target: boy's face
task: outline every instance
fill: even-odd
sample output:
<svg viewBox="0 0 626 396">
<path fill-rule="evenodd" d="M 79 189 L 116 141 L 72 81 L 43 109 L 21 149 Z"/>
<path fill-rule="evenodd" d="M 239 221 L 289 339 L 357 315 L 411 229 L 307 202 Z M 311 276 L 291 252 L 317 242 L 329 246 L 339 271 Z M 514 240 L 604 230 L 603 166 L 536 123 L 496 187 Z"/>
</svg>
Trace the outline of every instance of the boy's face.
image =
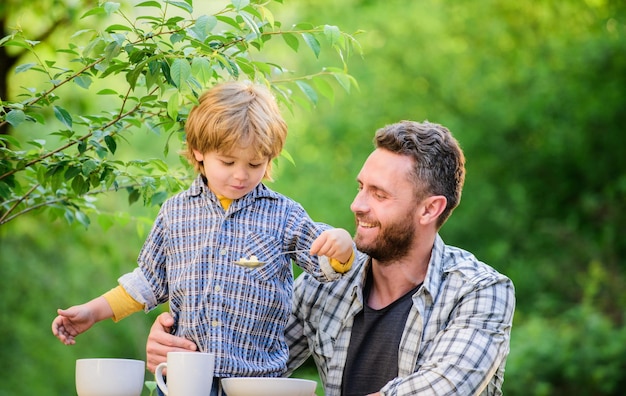
<svg viewBox="0 0 626 396">
<path fill-rule="evenodd" d="M 205 153 L 194 150 L 194 156 L 197 161 L 201 162 L 207 179 L 209 188 L 217 195 L 225 197 L 229 199 L 236 199 L 240 198 L 251 191 L 262 181 L 269 163 L 269 158 L 259 158 L 255 149 L 251 146 L 245 147 L 237 147 L 229 152 L 217 152 L 213 151 Z"/>
</svg>

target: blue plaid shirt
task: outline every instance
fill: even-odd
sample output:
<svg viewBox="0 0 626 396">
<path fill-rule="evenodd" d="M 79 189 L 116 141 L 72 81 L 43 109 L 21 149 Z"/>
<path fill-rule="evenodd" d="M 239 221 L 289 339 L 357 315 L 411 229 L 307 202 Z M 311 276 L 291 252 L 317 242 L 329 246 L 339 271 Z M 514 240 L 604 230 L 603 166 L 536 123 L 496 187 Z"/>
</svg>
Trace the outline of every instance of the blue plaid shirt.
<svg viewBox="0 0 626 396">
<path fill-rule="evenodd" d="M 441 238 L 437 235 L 424 283 L 413 296 L 413 306 L 408 316 L 398 351 L 398 377 L 387 383 L 380 391 L 384 396 L 411 395 L 500 395 L 506 358 L 509 352 L 510 334 L 515 305 L 514 288 L 511 281 L 464 250 L 445 245 Z M 289 371 L 296 369 L 311 353 L 318 368 L 326 396 L 340 396 L 343 372 L 347 356 L 354 316 L 363 309 L 363 289 L 370 263 L 366 256 L 359 255 L 350 273 L 335 282 L 322 284 L 305 273 L 296 280 L 294 286 L 293 312 L 286 330 L 291 353 Z"/>
<path fill-rule="evenodd" d="M 289 352 L 284 337 L 284 329 L 290 313 L 293 284 L 291 258 L 307 272 L 320 281 L 328 281 L 327 275 L 320 269 L 318 257 L 309 255 L 308 250 L 318 235 L 330 226 L 312 221 L 300 204 L 271 190 L 262 184 L 245 196 L 234 201 L 226 211 L 199 176 L 187 190 L 172 197 L 163 204 L 138 259 L 138 269 L 119 278 L 120 283 L 131 296 L 150 310 L 160 304 L 169 302 L 170 310 L 176 321 L 176 334 L 196 342 L 198 349 L 216 354 L 215 377 L 244 376 L 281 376 L 285 371 Z M 302 249 L 308 252 L 280 256 L 259 268 L 246 268 L 232 262 L 254 255 L 263 261 L 281 252 Z"/>
</svg>

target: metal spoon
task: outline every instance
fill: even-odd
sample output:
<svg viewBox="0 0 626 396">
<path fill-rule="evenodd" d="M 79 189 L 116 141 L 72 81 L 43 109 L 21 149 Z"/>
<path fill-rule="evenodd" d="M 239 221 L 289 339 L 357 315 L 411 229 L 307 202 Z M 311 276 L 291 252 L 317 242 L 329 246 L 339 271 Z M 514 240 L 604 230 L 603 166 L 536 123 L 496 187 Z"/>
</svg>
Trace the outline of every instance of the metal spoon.
<svg viewBox="0 0 626 396">
<path fill-rule="evenodd" d="M 264 265 L 267 261 L 271 261 L 282 255 L 294 253 L 308 252 L 308 249 L 300 249 L 302 250 L 297 250 L 285 251 L 277 254 L 271 257 L 266 261 L 259 261 L 256 256 L 252 255 L 249 259 L 244 257 L 236 261 L 233 261 L 235 264 L 249 268 L 256 268 Z"/>
</svg>

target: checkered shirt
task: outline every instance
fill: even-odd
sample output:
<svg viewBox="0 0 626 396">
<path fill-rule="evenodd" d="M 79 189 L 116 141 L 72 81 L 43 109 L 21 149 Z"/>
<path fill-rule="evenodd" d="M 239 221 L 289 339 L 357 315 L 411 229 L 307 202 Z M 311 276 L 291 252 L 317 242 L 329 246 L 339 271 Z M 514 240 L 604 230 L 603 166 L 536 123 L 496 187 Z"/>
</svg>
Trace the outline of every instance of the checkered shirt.
<svg viewBox="0 0 626 396">
<path fill-rule="evenodd" d="M 384 396 L 409 395 L 500 395 L 506 359 L 509 352 L 510 334 L 515 305 L 514 288 L 511 281 L 466 251 L 446 245 L 437 235 L 424 283 L 413 296 L 413 306 L 408 316 L 398 351 L 398 376 L 387 383 L 380 391 Z M 311 354 L 317 366 L 327 396 L 340 396 L 343 372 L 347 356 L 354 316 L 363 309 L 363 289 L 371 261 L 363 255 L 356 258 L 352 272 L 335 282 L 322 284 L 305 274 L 296 279 L 294 286 L 293 312 L 286 330 L 287 341 L 290 347 L 289 372 L 299 366 Z"/>
<path fill-rule="evenodd" d="M 138 268 L 120 278 L 119 282 L 134 299 L 145 305 L 147 311 L 167 302 L 176 321 L 175 334 L 195 341 L 200 350 L 216 354 L 215 377 L 246 376 L 281 376 L 285 371 L 289 352 L 284 337 L 284 329 L 290 313 L 293 284 L 292 259 L 307 272 L 320 281 L 327 281 L 316 256 L 310 256 L 308 252 L 281 256 L 259 268 L 246 268 L 232 262 L 255 255 L 261 262 L 285 251 L 309 248 L 319 234 L 329 226 L 313 221 L 298 203 L 271 190 L 262 184 L 240 199 L 234 200 L 226 212 L 199 176 L 187 190 L 172 197 L 163 204 L 138 259 Z"/>
</svg>

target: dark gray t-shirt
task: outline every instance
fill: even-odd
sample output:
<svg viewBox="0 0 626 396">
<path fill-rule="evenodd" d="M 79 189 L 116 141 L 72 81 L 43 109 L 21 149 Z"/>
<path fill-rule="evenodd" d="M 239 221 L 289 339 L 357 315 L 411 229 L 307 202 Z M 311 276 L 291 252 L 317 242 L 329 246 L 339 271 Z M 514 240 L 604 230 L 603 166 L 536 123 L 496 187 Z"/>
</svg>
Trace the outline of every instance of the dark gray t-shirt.
<svg viewBox="0 0 626 396">
<path fill-rule="evenodd" d="M 398 349 L 408 314 L 412 305 L 412 296 L 422 284 L 420 284 L 390 305 L 379 310 L 372 309 L 365 304 L 364 309 L 355 317 L 346 361 L 343 374 L 342 396 L 362 396 L 377 392 L 398 374 Z M 367 301 L 371 287 L 371 272 L 367 280 L 364 291 L 364 300 Z"/>
</svg>

